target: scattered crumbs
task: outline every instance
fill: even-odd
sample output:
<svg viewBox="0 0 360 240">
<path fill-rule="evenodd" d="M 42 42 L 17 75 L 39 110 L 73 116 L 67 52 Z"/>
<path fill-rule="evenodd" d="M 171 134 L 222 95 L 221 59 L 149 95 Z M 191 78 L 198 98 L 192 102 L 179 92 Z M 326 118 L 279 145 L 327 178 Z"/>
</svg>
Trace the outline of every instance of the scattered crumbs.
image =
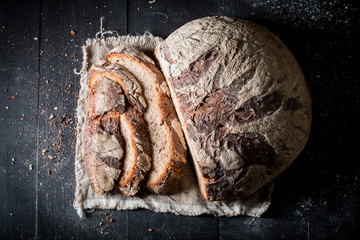
<svg viewBox="0 0 360 240">
<path fill-rule="evenodd" d="M 49 119 L 50 120 L 54 118 L 54 115 L 52 114 L 50 114 Z"/>
<path fill-rule="evenodd" d="M 326 1 L 316 1 L 302 0 L 285 2 L 281 0 L 253 0 L 250 5 L 252 8 L 257 9 L 264 8 L 269 14 L 271 13 L 271 18 L 277 18 L 281 16 L 283 22 L 287 22 L 287 24 L 298 26 L 306 25 L 308 27 L 325 30 L 328 26 L 328 24 L 336 21 L 336 24 L 341 24 L 348 25 L 352 20 L 350 16 L 356 14 L 351 14 L 358 10 L 352 3 L 344 3 L 340 0 Z"/>
<path fill-rule="evenodd" d="M 47 154 L 45 153 L 49 151 L 47 149 L 43 149 L 42 152 L 43 155 Z"/>
<path fill-rule="evenodd" d="M 152 4 L 156 2 L 156 0 L 150 0 L 149 3 L 150 4 Z"/>
<path fill-rule="evenodd" d="M 70 32 L 72 36 L 76 35 L 76 32 L 73 30 L 70 31 Z"/>
<path fill-rule="evenodd" d="M 15 158 L 11 158 L 11 164 L 15 164 L 15 160 L 16 162 Z"/>
<path fill-rule="evenodd" d="M 106 216 L 106 221 L 110 222 L 110 223 L 114 222 L 114 219 L 110 218 L 112 217 Z"/>
<path fill-rule="evenodd" d="M 104 224 L 101 222 L 100 221 L 99 226 L 102 226 Z"/>
<path fill-rule="evenodd" d="M 48 170 L 48 175 L 51 175 L 51 170 Z"/>
<path fill-rule="evenodd" d="M 48 158 L 51 159 L 51 160 L 57 158 L 54 156 L 49 155 Z"/>
<path fill-rule="evenodd" d="M 4 92 L 7 92 L 9 90 L 6 88 L 5 87 Z"/>
<path fill-rule="evenodd" d="M 11 96 L 11 99 L 15 99 L 15 96 Z"/>
<path fill-rule="evenodd" d="M 34 37 L 33 39 L 37 41 L 38 39 L 38 37 Z"/>
<path fill-rule="evenodd" d="M 67 56 L 68 56 L 66 52 L 64 55 Z"/>
<path fill-rule="evenodd" d="M 148 230 L 149 232 L 153 232 L 153 229 L 149 228 Z"/>
<path fill-rule="evenodd" d="M 32 171 L 33 169 L 33 164 L 29 164 L 29 171 Z"/>
<path fill-rule="evenodd" d="M 8 106 L 5 106 L 6 109 L 8 109 Z"/>
<path fill-rule="evenodd" d="M 14 216 L 14 214 L 12 213 L 10 213 L 10 216 Z"/>
<path fill-rule="evenodd" d="M 54 106 L 54 110 L 57 111 L 60 109 L 56 106 L 55 108 Z"/>
</svg>

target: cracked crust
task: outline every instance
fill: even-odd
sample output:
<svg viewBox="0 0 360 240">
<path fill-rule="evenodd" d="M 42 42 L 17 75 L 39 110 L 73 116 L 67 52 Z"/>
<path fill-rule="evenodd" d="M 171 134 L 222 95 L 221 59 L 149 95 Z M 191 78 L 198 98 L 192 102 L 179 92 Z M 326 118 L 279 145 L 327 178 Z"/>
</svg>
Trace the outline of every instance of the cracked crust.
<svg viewBox="0 0 360 240">
<path fill-rule="evenodd" d="M 201 192 L 206 200 L 220 200 L 250 195 L 279 175 L 289 166 L 302 150 L 309 136 L 311 121 L 311 100 L 303 74 L 294 57 L 282 42 L 264 28 L 252 22 L 220 16 L 221 17 L 208 17 L 192 21 L 177 30 L 156 48 L 155 55 L 165 76 L 191 152 Z"/>
<path fill-rule="evenodd" d="M 183 133 L 172 102 L 170 98 L 170 93 L 164 77 L 156 67 L 153 61 L 143 53 L 136 49 L 126 46 L 121 46 L 112 50 L 105 58 L 110 62 L 119 64 L 134 75 L 143 87 L 145 99 L 148 103 L 149 107 L 144 114 L 144 118 L 150 133 L 150 139 L 152 147 L 152 159 L 153 163 L 146 182 L 146 187 L 151 191 L 157 194 L 164 194 L 172 191 L 172 186 L 178 182 L 182 176 L 181 171 L 184 167 L 186 163 L 186 147 Z"/>
</svg>

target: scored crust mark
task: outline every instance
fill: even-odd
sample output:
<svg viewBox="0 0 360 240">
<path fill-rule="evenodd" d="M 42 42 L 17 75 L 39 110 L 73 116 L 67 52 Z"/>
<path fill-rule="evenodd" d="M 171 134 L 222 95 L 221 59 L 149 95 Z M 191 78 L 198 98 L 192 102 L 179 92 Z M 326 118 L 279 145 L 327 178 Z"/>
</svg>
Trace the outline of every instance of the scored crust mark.
<svg viewBox="0 0 360 240">
<path fill-rule="evenodd" d="M 171 56 L 171 55 L 168 44 L 167 45 L 166 41 L 165 41 L 159 45 L 159 51 L 164 53 L 165 57 L 166 60 L 171 63 L 175 63 L 174 59 Z"/>
<path fill-rule="evenodd" d="M 296 110 L 297 111 L 302 108 L 301 104 L 299 102 L 298 97 L 294 98 L 289 98 L 286 103 L 284 107 L 284 110 L 289 111 L 291 111 L 293 114 Z"/>
<path fill-rule="evenodd" d="M 183 71 L 179 77 L 173 78 L 172 82 L 175 89 L 181 88 L 189 86 L 189 84 L 196 84 L 200 79 L 208 70 L 211 65 L 218 56 L 219 55 L 219 51 L 217 49 L 213 48 L 208 51 L 200 56 L 197 60 L 192 63 L 187 70 Z"/>
<path fill-rule="evenodd" d="M 240 107 L 236 108 L 236 106 L 239 100 L 237 97 L 233 97 L 234 92 L 226 89 L 217 91 L 204 98 L 202 102 L 197 106 L 196 110 L 187 114 L 198 131 L 206 133 L 210 133 L 219 127 L 221 127 L 227 124 L 239 124 L 259 119 L 266 115 L 270 115 L 280 108 L 282 102 L 283 96 L 280 92 L 274 92 L 267 95 L 255 96 L 244 102 Z M 232 89 L 237 91 L 237 87 Z M 182 110 L 186 112 L 186 109 Z"/>
<path fill-rule="evenodd" d="M 238 78 L 235 79 L 229 86 L 225 88 L 225 92 L 229 94 L 230 95 L 234 95 L 236 96 L 243 86 L 245 86 L 248 82 L 250 80 L 254 77 L 256 70 L 255 68 L 251 68 L 251 69 L 247 71 Z M 217 90 L 216 88 L 215 91 Z"/>
<path fill-rule="evenodd" d="M 228 195 L 232 191 L 236 191 L 237 183 L 247 175 L 249 169 L 255 166 L 265 166 L 270 169 L 274 164 L 276 160 L 276 154 L 274 148 L 268 143 L 263 135 L 259 133 L 245 133 L 243 134 L 227 134 L 220 142 L 220 149 L 215 156 L 220 159 L 216 168 L 209 168 L 205 166 L 201 167 L 202 173 L 207 180 L 208 189 L 210 200 L 222 199 Z M 218 191 L 220 187 L 221 191 Z M 244 191 L 243 194 L 247 194 Z"/>
</svg>

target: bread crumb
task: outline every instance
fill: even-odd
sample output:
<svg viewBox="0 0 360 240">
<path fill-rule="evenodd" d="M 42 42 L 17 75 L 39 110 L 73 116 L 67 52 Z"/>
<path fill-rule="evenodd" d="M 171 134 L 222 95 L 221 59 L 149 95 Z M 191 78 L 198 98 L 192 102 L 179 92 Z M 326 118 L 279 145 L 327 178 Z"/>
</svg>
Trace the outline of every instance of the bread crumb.
<svg viewBox="0 0 360 240">
<path fill-rule="evenodd" d="M 11 158 L 11 164 L 15 164 L 15 160 L 16 162 L 15 158 Z"/>
<path fill-rule="evenodd" d="M 54 115 L 52 114 L 50 114 L 49 119 L 50 120 L 54 118 Z"/>
<path fill-rule="evenodd" d="M 76 32 L 73 30 L 70 31 L 70 32 L 72 36 L 76 35 Z"/>
<path fill-rule="evenodd" d="M 149 3 L 150 4 L 152 4 L 156 2 L 156 0 L 150 0 Z"/>
<path fill-rule="evenodd" d="M 57 111 L 59 109 L 56 105 L 56 107 L 54 107 L 54 110 Z"/>
<path fill-rule="evenodd" d="M 33 164 L 29 164 L 29 171 L 32 171 L 33 169 Z"/>
<path fill-rule="evenodd" d="M 51 170 L 48 170 L 48 175 L 51 175 Z"/>
<path fill-rule="evenodd" d="M 42 152 L 43 155 L 47 154 L 45 153 L 49 151 L 47 149 L 43 149 Z"/>
<path fill-rule="evenodd" d="M 149 228 L 148 230 L 149 232 L 153 232 L 153 229 Z"/>
</svg>

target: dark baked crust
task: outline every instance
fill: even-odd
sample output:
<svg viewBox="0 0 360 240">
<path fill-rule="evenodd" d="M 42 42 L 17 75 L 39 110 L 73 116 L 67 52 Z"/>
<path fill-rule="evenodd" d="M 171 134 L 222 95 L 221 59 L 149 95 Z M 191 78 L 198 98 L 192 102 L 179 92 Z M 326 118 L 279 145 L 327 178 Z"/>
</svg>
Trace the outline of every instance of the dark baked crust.
<svg viewBox="0 0 360 240">
<path fill-rule="evenodd" d="M 303 148 L 309 135 L 311 119 L 311 101 L 302 72 L 290 52 L 277 38 L 262 27 L 251 22 L 224 17 L 208 17 L 190 22 L 173 33 L 155 49 L 155 55 L 166 77 L 176 109 L 182 123 L 197 173 L 203 196 L 209 200 L 220 200 L 246 196 L 259 189 L 280 174 L 293 161 Z"/>
</svg>

